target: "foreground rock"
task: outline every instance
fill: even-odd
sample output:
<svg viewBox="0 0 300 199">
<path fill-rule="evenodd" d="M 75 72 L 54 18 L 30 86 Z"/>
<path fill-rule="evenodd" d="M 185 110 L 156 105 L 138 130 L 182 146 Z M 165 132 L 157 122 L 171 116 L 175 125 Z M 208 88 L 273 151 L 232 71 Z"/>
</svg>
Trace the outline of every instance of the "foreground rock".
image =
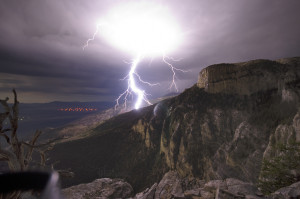
<svg viewBox="0 0 300 199">
<path fill-rule="evenodd" d="M 100 199 L 121 198 L 142 199 L 188 199 L 281 199 L 300 198 L 300 181 L 289 186 L 280 189 L 268 196 L 264 196 L 257 188 L 254 184 L 236 179 L 232 178 L 228 178 L 224 180 L 212 180 L 206 183 L 202 180 L 192 177 L 181 178 L 176 171 L 169 171 L 164 176 L 159 183 L 154 183 L 152 186 L 137 194 L 132 198 L 133 190 L 130 184 L 120 179 L 112 179 L 106 178 L 98 179 L 91 183 L 74 186 L 62 190 L 63 195 L 66 199 L 70 199 L 74 198 L 79 199 Z"/>
<path fill-rule="evenodd" d="M 213 180 L 206 183 L 203 181 L 196 178 L 180 178 L 177 172 L 171 171 L 166 173 L 162 180 L 158 184 L 156 183 L 151 187 L 137 194 L 133 199 L 158 199 L 162 198 L 167 199 L 175 198 L 190 199 L 281 199 L 296 198 L 300 198 L 300 181 L 287 187 L 282 188 L 273 193 L 269 196 L 264 196 L 257 188 L 254 184 L 248 182 L 244 182 L 240 180 L 232 178 L 229 178 L 225 180 Z"/>
<path fill-rule="evenodd" d="M 98 179 L 90 183 L 86 184 L 82 184 L 70 187 L 62 190 L 62 192 L 63 196 L 67 199 L 84 199 L 105 198 L 128 198 L 133 194 L 133 190 L 130 184 L 120 179 L 116 179 L 102 178 L 103 179 Z"/>
<path fill-rule="evenodd" d="M 223 180 L 213 180 L 206 183 L 203 181 L 196 178 L 180 178 L 177 172 L 171 171 L 166 173 L 162 180 L 158 184 L 154 184 L 151 188 L 137 194 L 134 198 L 137 199 L 155 199 L 166 198 L 164 199 L 178 198 L 211 199 L 218 198 L 222 199 L 223 198 L 229 199 L 244 198 L 253 199 L 264 198 L 263 196 L 253 184 L 245 182 L 236 179 L 230 178 Z"/>
<path fill-rule="evenodd" d="M 300 198 L 300 181 L 289 186 L 282 188 L 278 190 L 272 194 L 271 193 L 271 198 L 274 199 L 285 199 L 287 198 L 296 199 Z"/>
</svg>

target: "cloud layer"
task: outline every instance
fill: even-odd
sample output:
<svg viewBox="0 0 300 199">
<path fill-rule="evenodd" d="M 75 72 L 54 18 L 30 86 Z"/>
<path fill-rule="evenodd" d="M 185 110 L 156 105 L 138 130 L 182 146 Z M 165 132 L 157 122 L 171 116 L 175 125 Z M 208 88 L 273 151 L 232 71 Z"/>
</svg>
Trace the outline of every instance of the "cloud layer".
<svg viewBox="0 0 300 199">
<path fill-rule="evenodd" d="M 123 61 L 129 62 L 132 58 L 127 54 L 111 46 L 99 37 L 83 52 L 82 47 L 87 39 L 93 34 L 98 20 L 113 7 L 124 1 L 94 0 L 85 1 L 77 0 L 47 0 L 43 1 L 33 0 L 22 1 L 20 0 L 0 1 L 0 98 L 6 97 L 14 86 L 20 94 L 20 100 L 24 102 L 43 102 L 56 100 L 69 101 L 107 101 L 114 100 L 126 87 L 126 82 L 119 80 L 126 75 L 130 66 Z M 177 0 L 156 1 L 168 8 L 181 28 L 184 40 L 180 48 L 173 53 L 172 57 L 183 58 L 180 62 L 175 62 L 176 66 L 190 71 L 184 74 L 178 74 L 177 82 L 181 90 L 192 85 L 196 82 L 198 72 L 207 65 L 223 62 L 236 62 L 259 58 L 274 59 L 285 57 L 299 56 L 300 48 L 300 15 L 298 9 L 300 5 L 299 0 L 250 0 L 230 0 L 226 1 L 192 0 L 183 1 Z M 138 71 L 143 78 L 152 82 L 159 82 L 162 86 L 145 89 L 155 97 L 169 92 L 170 70 L 162 63 L 161 58 L 157 57 L 153 59 L 145 59 Z"/>
</svg>

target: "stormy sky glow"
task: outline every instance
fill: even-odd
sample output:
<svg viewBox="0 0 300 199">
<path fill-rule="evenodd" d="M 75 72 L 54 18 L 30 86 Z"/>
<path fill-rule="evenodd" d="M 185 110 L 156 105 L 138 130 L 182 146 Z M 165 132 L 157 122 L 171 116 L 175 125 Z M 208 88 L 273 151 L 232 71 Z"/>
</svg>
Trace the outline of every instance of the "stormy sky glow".
<svg viewBox="0 0 300 199">
<path fill-rule="evenodd" d="M 103 18 L 97 26 L 92 38 L 88 39 L 86 43 L 83 47 L 85 50 L 95 39 L 98 34 L 106 39 L 119 48 L 134 54 L 134 58 L 130 66 L 129 72 L 124 79 L 127 79 L 127 88 L 124 92 L 120 94 L 116 100 L 116 108 L 120 105 L 124 105 L 126 108 L 129 97 L 133 97 L 134 108 L 139 109 L 144 102 L 149 105 L 152 103 L 148 100 L 146 91 L 144 90 L 142 86 L 138 86 L 137 83 L 153 86 L 159 85 L 142 80 L 141 75 L 137 73 L 137 68 L 142 60 L 147 56 L 152 58 L 156 55 L 160 56 L 165 64 L 169 67 L 173 74 L 170 89 L 174 86 L 176 93 L 178 91 L 175 79 L 178 71 L 183 72 L 183 70 L 177 68 L 166 59 L 175 60 L 168 57 L 166 53 L 175 48 L 175 44 L 181 42 L 179 30 L 175 28 L 175 24 L 168 20 L 167 19 L 171 17 L 166 14 L 168 10 L 151 3 L 141 2 L 136 2 L 134 3 L 126 3 L 115 8 L 107 17 L 108 19 Z M 121 100 L 123 100 L 123 104 L 119 104 Z"/>
<path fill-rule="evenodd" d="M 133 2 L 129 3 L 123 3 L 110 9 L 107 15 L 100 19 L 96 28 L 97 30 L 94 35 L 94 40 L 97 35 L 103 37 L 113 45 L 121 49 L 134 55 L 141 54 L 145 56 L 154 56 L 156 55 L 161 56 L 161 54 L 170 52 L 173 49 L 181 42 L 181 37 L 179 28 L 166 7 L 159 4 L 143 2 Z M 87 41 L 90 43 L 91 39 Z M 87 47 L 87 43 L 84 47 Z"/>
<path fill-rule="evenodd" d="M 128 87 L 120 79 L 128 74 L 130 65 L 125 62 L 131 62 L 136 51 L 140 51 L 145 45 L 149 47 L 144 50 L 157 55 L 146 57 L 140 62 L 137 72 L 146 82 L 159 83 L 159 87 L 144 85 L 147 92 L 152 94 L 153 98 L 165 95 L 170 92 L 169 87 L 172 80 L 172 73 L 158 54 L 157 49 L 164 48 L 170 57 L 183 59 L 179 62 L 170 62 L 180 69 L 191 71 L 187 73 L 178 73 L 176 83 L 180 92 L 196 83 L 198 74 L 201 69 L 211 64 L 246 61 L 253 59 L 276 59 L 287 57 L 300 56 L 300 14 L 298 10 L 300 6 L 300 1 L 296 0 L 253 0 L 249 1 L 245 0 L 211 1 L 207 0 L 155 0 L 150 2 L 158 6 L 158 14 L 152 14 L 153 10 L 148 7 L 138 7 L 125 10 L 121 20 L 115 20 L 117 16 L 113 14 L 122 5 L 127 6 L 126 1 L 94 0 L 83 1 L 79 0 L 47 0 L 43 1 L 31 0 L 24 1 L 12 0 L 0 2 L 0 99 L 10 96 L 12 88 L 16 88 L 21 102 L 80 101 L 113 101 Z M 104 19 L 118 23 L 117 27 L 122 31 L 121 35 L 127 35 L 125 40 L 117 34 L 107 34 L 105 39 L 98 37 L 82 52 L 82 47 L 93 34 L 97 26 Z M 173 24 L 163 34 L 159 34 L 145 26 L 132 32 L 133 28 L 142 21 L 151 24 L 155 31 L 166 24 Z M 151 13 L 153 20 L 135 19 L 130 9 L 143 14 Z M 161 35 L 166 44 L 153 42 L 157 40 L 157 35 Z M 150 32 L 154 39 L 145 40 L 141 35 L 147 36 Z M 138 1 L 130 0 L 128 4 L 133 4 Z M 123 30 L 124 23 L 129 29 Z M 132 45 L 132 41 L 142 41 Z M 166 12 L 159 12 L 162 8 Z"/>
</svg>

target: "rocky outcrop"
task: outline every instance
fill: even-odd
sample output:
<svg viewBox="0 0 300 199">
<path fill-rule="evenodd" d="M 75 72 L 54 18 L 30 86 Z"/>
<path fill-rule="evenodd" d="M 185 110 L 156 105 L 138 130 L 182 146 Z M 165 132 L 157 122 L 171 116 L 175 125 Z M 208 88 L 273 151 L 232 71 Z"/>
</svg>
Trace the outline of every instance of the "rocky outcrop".
<svg viewBox="0 0 300 199">
<path fill-rule="evenodd" d="M 244 182 L 238 179 L 230 178 L 223 180 L 213 180 L 206 183 L 202 180 L 195 178 L 180 178 L 177 172 L 171 171 L 164 175 L 163 179 L 158 183 L 160 184 L 155 183 L 151 188 L 137 194 L 133 199 L 162 199 L 160 198 L 169 199 L 175 198 L 190 199 L 247 199 L 279 199 L 296 198 L 300 197 L 300 181 L 287 187 L 282 188 L 267 196 L 263 195 L 254 184 L 248 182 Z"/>
<path fill-rule="evenodd" d="M 133 190 L 130 184 L 129 184 L 123 180 L 119 179 L 115 179 L 103 178 L 102 179 L 98 179 L 90 183 L 86 184 L 82 184 L 70 187 L 62 190 L 62 193 L 65 199 L 81 199 L 110 198 L 128 198 L 133 195 Z"/>
<path fill-rule="evenodd" d="M 247 62 L 231 64 L 218 64 L 209 66 L 202 70 L 199 74 L 197 85 L 200 88 L 204 88 L 206 92 L 213 93 L 222 93 L 244 95 L 250 95 L 254 93 L 259 92 L 265 91 L 273 89 L 284 90 L 285 86 L 299 80 L 299 70 L 300 60 L 297 58 L 292 58 L 290 59 L 283 59 L 275 61 L 265 60 L 256 60 Z"/>
<path fill-rule="evenodd" d="M 268 145 L 264 153 L 264 158 L 267 159 L 274 156 L 279 153 L 276 149 L 275 151 L 273 146 L 281 144 L 285 146 L 288 145 L 293 142 L 300 142 L 300 114 L 298 111 L 297 113 L 294 117 L 291 124 L 282 124 L 278 125 L 275 131 L 275 133 L 270 136 Z"/>
<path fill-rule="evenodd" d="M 290 120 L 292 121 L 276 126 L 275 133 L 270 135 L 269 142 L 267 147 L 263 155 L 263 162 L 259 178 L 259 182 L 260 186 L 265 193 L 270 193 L 280 188 L 291 184 L 292 183 L 300 180 L 300 157 L 299 122 L 300 124 L 299 112 Z"/>
</svg>

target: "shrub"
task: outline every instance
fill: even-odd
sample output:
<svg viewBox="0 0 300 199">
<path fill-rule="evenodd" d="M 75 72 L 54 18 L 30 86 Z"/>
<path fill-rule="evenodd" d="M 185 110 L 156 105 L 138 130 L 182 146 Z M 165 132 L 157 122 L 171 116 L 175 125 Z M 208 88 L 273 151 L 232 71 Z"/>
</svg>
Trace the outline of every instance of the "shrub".
<svg viewBox="0 0 300 199">
<path fill-rule="evenodd" d="M 283 187 L 288 186 L 298 181 L 300 176 L 300 144 L 294 141 L 288 144 L 278 144 L 274 145 L 272 149 L 278 153 L 273 157 L 268 159 L 264 159 L 261 170 L 259 182 L 259 186 L 264 194 L 269 194 Z"/>
</svg>

